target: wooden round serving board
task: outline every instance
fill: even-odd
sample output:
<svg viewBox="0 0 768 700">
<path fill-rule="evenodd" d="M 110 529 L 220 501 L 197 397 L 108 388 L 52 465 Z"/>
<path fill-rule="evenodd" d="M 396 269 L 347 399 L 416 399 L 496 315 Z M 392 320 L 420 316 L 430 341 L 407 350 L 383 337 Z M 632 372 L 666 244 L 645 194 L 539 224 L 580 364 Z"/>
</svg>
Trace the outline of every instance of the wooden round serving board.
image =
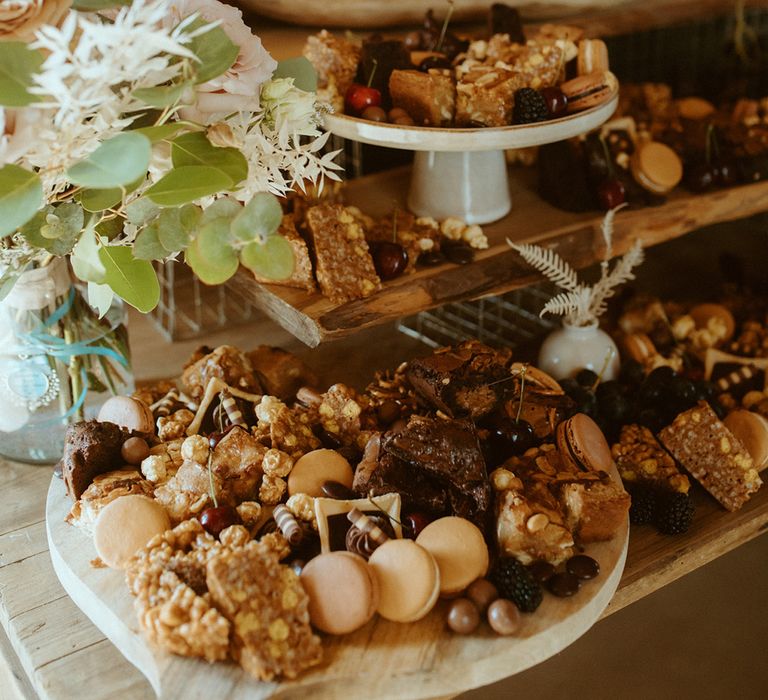
<svg viewBox="0 0 768 700">
<path fill-rule="evenodd" d="M 141 634 L 122 572 L 90 565 L 96 554 L 90 538 L 64 521 L 71 504 L 60 478 L 52 478 L 46 505 L 47 536 L 54 569 L 70 597 L 131 663 L 145 675 L 158 695 L 165 700 L 225 700 L 310 697 L 314 700 L 349 697 L 410 699 L 452 695 L 497 681 L 539 663 L 571 644 L 597 621 L 618 586 L 627 553 L 628 522 L 612 541 L 588 546 L 587 553 L 599 561 L 602 570 L 598 578 L 587 582 L 572 599 L 560 599 L 546 593 L 538 611 L 526 616 L 519 637 L 497 637 L 485 623 L 472 636 L 458 636 L 447 631 L 444 621 L 447 603 L 442 600 L 427 618 L 412 624 L 398 624 L 375 619 L 352 635 L 324 638 L 324 663 L 294 681 L 279 684 L 257 682 L 232 663 L 210 663 L 171 655 L 149 645 Z"/>
<path fill-rule="evenodd" d="M 600 126 L 611 117 L 618 103 L 618 87 L 609 100 L 602 104 L 579 113 L 540 123 L 482 128 L 454 128 L 416 127 L 384 123 L 343 115 L 329 114 L 324 117 L 324 127 L 336 135 L 349 139 L 390 148 L 421 151 L 459 152 L 515 149 L 541 145 L 574 137 Z"/>
</svg>

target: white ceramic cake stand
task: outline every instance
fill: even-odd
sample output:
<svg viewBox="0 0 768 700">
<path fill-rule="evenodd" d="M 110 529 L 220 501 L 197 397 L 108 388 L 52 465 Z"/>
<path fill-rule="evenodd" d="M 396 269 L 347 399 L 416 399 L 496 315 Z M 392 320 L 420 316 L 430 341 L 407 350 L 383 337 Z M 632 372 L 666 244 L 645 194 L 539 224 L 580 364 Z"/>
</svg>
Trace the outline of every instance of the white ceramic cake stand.
<svg viewBox="0 0 768 700">
<path fill-rule="evenodd" d="M 341 137 L 377 146 L 416 151 L 408 200 L 408 208 L 417 215 L 439 218 L 457 216 L 469 223 L 489 223 L 505 216 L 512 209 L 504 150 L 529 147 L 560 141 L 588 132 L 606 122 L 617 108 L 618 89 L 608 101 L 589 110 L 541 123 L 490 128 L 447 128 L 415 127 L 381 123 L 343 115 L 326 115 L 324 124 L 326 129 Z"/>
</svg>

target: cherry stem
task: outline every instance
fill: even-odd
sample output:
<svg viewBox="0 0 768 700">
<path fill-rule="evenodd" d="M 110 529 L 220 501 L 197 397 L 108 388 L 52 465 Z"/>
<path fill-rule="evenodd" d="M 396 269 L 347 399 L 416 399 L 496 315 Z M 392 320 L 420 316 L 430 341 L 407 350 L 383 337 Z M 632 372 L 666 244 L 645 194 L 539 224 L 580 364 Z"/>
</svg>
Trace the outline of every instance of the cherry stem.
<svg viewBox="0 0 768 700">
<path fill-rule="evenodd" d="M 710 123 L 707 128 L 706 136 L 705 151 L 706 162 L 708 165 L 712 165 L 712 159 L 713 151 L 716 157 L 718 154 L 718 150 L 715 138 L 715 129 L 714 125 Z"/>
<path fill-rule="evenodd" d="M 367 498 L 372 505 L 389 519 L 389 520 L 394 522 L 401 526 L 401 528 L 410 529 L 403 523 L 397 519 L 384 509 L 375 501 L 374 496 L 372 492 L 370 492 L 367 497 Z"/>
<path fill-rule="evenodd" d="M 212 470 L 212 452 L 214 451 L 209 449 L 209 453 L 208 458 L 207 465 L 209 480 L 209 489 L 211 497 L 213 501 L 214 507 L 218 508 L 218 503 L 215 492 Z"/>
<path fill-rule="evenodd" d="M 378 63 L 378 61 L 375 57 L 373 60 L 372 58 L 373 67 L 369 76 L 366 87 L 370 88 L 377 69 Z"/>
<path fill-rule="evenodd" d="M 398 209 L 396 206 L 393 211 L 392 226 L 392 239 L 393 243 L 397 243 L 397 221 Z"/>
<path fill-rule="evenodd" d="M 521 416 L 524 394 L 525 382 L 525 378 L 528 365 L 524 364 L 521 371 L 520 376 L 521 377 L 520 394 L 517 412 L 515 422 L 519 423 Z"/>
<path fill-rule="evenodd" d="M 601 382 L 604 374 L 607 369 L 609 364 L 615 353 L 615 350 L 612 348 L 608 348 L 603 364 L 599 373 L 596 379 L 591 388 L 591 391 L 595 391 L 598 386 Z"/>
<path fill-rule="evenodd" d="M 606 162 L 608 170 L 609 177 L 614 177 L 615 173 L 612 159 L 605 137 L 602 133 L 599 137 L 599 141 L 603 149 Z"/>
<path fill-rule="evenodd" d="M 442 26 L 438 42 L 436 46 L 436 51 L 440 52 L 446 35 L 448 26 L 454 9 L 454 0 L 449 0 L 449 8 L 445 19 Z"/>
</svg>

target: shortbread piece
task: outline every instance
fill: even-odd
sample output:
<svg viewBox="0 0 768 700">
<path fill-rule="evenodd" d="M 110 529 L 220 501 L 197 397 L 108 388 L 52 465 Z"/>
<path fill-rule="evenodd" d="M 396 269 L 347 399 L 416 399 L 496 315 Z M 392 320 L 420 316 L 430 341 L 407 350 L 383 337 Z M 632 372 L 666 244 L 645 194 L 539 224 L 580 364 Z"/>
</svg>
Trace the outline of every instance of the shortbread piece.
<svg viewBox="0 0 768 700">
<path fill-rule="evenodd" d="M 678 415 L 673 422 L 659 433 L 660 441 L 700 484 L 727 509 L 731 511 L 737 510 L 758 490 L 762 483 L 752 459 L 744 446 L 725 426 L 706 402 L 701 401 L 698 405 Z"/>
<path fill-rule="evenodd" d="M 393 70 L 389 80 L 389 88 L 393 106 L 403 108 L 411 117 L 417 126 L 441 127 L 450 126 L 453 121 L 455 106 L 455 86 L 449 70 L 430 69 L 427 73 L 415 70 Z"/>
<path fill-rule="evenodd" d="M 307 225 L 314 249 L 317 280 L 322 292 L 333 304 L 340 304 L 353 300 L 367 297 L 380 288 L 381 282 L 375 270 L 362 227 L 351 213 L 339 205 L 319 205 L 308 210 L 307 215 Z"/>
<path fill-rule="evenodd" d="M 626 484 L 642 483 L 681 493 L 688 493 L 690 486 L 689 478 L 681 473 L 671 456 L 659 443 L 648 428 L 637 424 L 622 426 L 619 442 L 613 445 L 611 451 L 622 479 Z"/>
<path fill-rule="evenodd" d="M 233 629 L 233 653 L 245 670 L 257 679 L 269 681 L 277 677 L 294 678 L 303 670 L 319 663 L 322 657 L 321 640 L 312 633 L 309 621 L 308 598 L 295 572 L 289 567 L 280 564 L 276 553 L 254 542 L 234 551 L 224 551 L 208 563 L 206 579 L 209 591 L 217 606 L 230 621 Z"/>
</svg>

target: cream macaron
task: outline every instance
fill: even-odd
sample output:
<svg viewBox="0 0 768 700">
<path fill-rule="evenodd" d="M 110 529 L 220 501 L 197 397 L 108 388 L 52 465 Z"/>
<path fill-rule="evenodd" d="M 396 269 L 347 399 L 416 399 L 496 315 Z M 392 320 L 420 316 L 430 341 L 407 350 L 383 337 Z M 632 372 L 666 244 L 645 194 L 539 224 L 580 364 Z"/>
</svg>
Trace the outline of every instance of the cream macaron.
<svg viewBox="0 0 768 700">
<path fill-rule="evenodd" d="M 375 614 L 379 601 L 379 591 L 378 582 L 373 571 L 363 557 L 349 552 L 335 551 L 313 557 L 301 571 L 300 580 L 309 598 L 309 613 L 311 622 L 317 629 L 330 634 L 347 634 L 365 625 Z"/>
<path fill-rule="evenodd" d="M 314 497 L 321 497 L 325 495 L 321 488 L 326 481 L 332 481 L 340 483 L 351 489 L 353 483 L 354 473 L 350 464 L 342 455 L 332 449 L 318 449 L 307 453 L 297 460 L 288 477 L 288 494 L 304 493 Z"/>
<path fill-rule="evenodd" d="M 368 562 L 372 568 L 377 579 L 380 593 L 377 611 L 383 618 L 397 622 L 413 622 L 426 616 L 434 606 L 440 594 L 440 573 L 438 565 L 434 558 L 429 552 L 411 539 L 390 539 L 375 549 Z"/>
<path fill-rule="evenodd" d="M 100 511 L 94 526 L 94 544 L 99 558 L 111 568 L 123 569 L 133 555 L 156 535 L 161 534 L 171 527 L 169 516 L 161 504 L 153 499 L 142 495 L 126 495 L 118 498 L 108 504 Z"/>
<path fill-rule="evenodd" d="M 464 590 L 475 580 L 482 577 L 487 573 L 489 562 L 489 552 L 482 533 L 478 527 L 468 520 L 454 516 L 447 516 L 434 521 L 426 526 L 416 538 L 416 543 L 430 552 L 437 562 L 440 573 L 440 593 L 444 596 L 452 596 Z"/>
</svg>

